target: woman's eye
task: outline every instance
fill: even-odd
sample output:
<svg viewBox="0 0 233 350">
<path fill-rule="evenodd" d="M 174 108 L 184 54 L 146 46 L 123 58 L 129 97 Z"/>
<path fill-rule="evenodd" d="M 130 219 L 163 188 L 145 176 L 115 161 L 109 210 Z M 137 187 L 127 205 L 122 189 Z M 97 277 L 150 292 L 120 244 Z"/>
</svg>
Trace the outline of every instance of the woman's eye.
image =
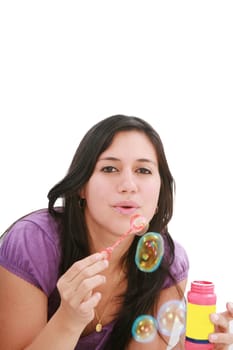
<svg viewBox="0 0 233 350">
<path fill-rule="evenodd" d="M 102 168 L 101 171 L 110 173 L 111 172 L 116 172 L 117 170 L 115 167 L 111 166 L 106 166 Z"/>
<path fill-rule="evenodd" d="M 152 173 L 149 169 L 145 168 L 141 168 L 137 169 L 137 172 L 143 174 L 152 174 Z"/>
</svg>

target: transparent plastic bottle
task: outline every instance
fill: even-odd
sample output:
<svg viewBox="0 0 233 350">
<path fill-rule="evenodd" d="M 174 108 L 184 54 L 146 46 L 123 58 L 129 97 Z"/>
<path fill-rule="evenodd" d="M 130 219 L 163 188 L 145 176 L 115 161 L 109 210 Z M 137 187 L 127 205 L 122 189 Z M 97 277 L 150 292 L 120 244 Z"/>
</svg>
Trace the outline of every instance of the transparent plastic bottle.
<svg viewBox="0 0 233 350">
<path fill-rule="evenodd" d="M 214 332 L 214 326 L 211 322 L 209 316 L 212 313 L 216 312 L 216 295 L 214 291 L 214 283 L 207 281 L 191 281 L 191 287 L 187 294 L 187 306 L 186 327 L 186 331 L 185 350 L 214 350 L 214 344 L 209 343 L 208 339 L 208 335 Z"/>
</svg>

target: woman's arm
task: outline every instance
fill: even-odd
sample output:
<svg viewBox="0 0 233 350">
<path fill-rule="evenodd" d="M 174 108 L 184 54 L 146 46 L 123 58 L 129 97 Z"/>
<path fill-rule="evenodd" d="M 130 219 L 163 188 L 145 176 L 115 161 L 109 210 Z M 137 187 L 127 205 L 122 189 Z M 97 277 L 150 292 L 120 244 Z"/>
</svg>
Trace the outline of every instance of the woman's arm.
<svg viewBox="0 0 233 350">
<path fill-rule="evenodd" d="M 134 340 L 131 341 L 128 350 L 171 350 L 169 349 L 178 350 L 184 349 L 184 333 L 180 338 L 176 339 L 176 337 L 170 339 L 170 337 L 166 337 L 166 342 L 158 335 L 156 335 L 155 339 L 152 341 L 148 343 L 140 343 Z M 162 305 L 169 301 L 177 300 L 181 300 L 182 297 L 179 294 L 177 290 L 176 286 L 172 286 L 163 290 L 161 293 L 158 306 L 158 309 L 160 309 Z M 178 286 L 184 294 L 184 293 L 186 286 L 187 280 L 182 280 L 178 285 Z M 155 317 L 156 319 L 156 314 Z"/>
<path fill-rule="evenodd" d="M 47 324 L 47 307 L 48 299 L 44 292 L 38 288 L 18 277 L 0 266 L 0 350 L 39 350 L 43 349 L 50 350 L 73 350 L 82 332 L 86 326 L 94 318 L 94 309 L 101 297 L 99 293 L 94 293 L 93 289 L 104 283 L 104 278 L 100 273 L 106 269 L 108 263 L 101 254 L 94 254 L 76 263 L 59 279 L 57 284 L 61 298 L 60 307 Z"/>
<path fill-rule="evenodd" d="M 26 345 L 30 344 L 35 337 L 47 323 L 47 297 L 42 291 L 31 284 L 18 277 L 4 268 L 0 267 L 0 340 L 1 338 L 0 347 L 1 350 L 15 349 L 19 350 L 24 349 Z"/>
</svg>

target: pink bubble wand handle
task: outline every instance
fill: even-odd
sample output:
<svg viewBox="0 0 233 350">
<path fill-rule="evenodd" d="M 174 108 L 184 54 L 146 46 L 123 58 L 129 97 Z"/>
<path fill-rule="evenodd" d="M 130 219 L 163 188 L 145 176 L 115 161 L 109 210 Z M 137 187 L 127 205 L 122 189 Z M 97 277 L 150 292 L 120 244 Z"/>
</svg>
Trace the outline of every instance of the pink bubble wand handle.
<svg viewBox="0 0 233 350">
<path fill-rule="evenodd" d="M 143 235 L 146 231 L 148 227 L 148 224 L 146 218 L 138 214 L 135 215 L 130 218 L 130 226 L 129 230 L 122 234 L 121 236 L 113 245 L 106 248 L 101 252 L 107 252 L 107 259 L 110 260 L 113 250 L 127 237 L 132 234 L 141 235 Z"/>
</svg>

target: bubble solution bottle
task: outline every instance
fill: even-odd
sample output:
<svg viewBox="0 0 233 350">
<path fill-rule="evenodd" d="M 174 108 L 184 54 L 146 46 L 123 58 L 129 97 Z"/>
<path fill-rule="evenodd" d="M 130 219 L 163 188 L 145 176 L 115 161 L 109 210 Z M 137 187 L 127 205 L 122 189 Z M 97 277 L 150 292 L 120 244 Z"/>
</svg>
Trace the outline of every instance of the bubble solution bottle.
<svg viewBox="0 0 233 350">
<path fill-rule="evenodd" d="M 214 350 L 214 344 L 209 343 L 208 339 L 208 335 L 214 332 L 214 326 L 211 322 L 209 318 L 209 314 L 216 312 L 216 295 L 214 292 L 214 285 L 212 282 L 204 281 L 192 281 L 190 290 L 187 294 L 187 306 L 186 327 L 186 331 L 185 350 Z"/>
</svg>

